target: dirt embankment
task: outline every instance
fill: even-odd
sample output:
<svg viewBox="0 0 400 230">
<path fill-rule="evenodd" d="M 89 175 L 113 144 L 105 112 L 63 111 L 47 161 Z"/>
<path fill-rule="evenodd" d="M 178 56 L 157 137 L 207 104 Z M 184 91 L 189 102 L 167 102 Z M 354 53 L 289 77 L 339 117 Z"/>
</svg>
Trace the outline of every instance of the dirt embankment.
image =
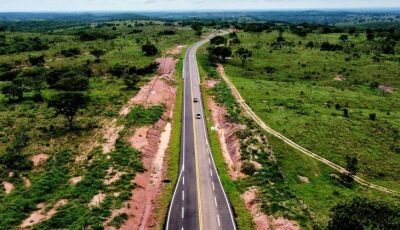
<svg viewBox="0 0 400 230">
<path fill-rule="evenodd" d="M 138 94 L 128 102 L 126 106 L 121 110 L 120 115 L 123 116 L 129 113 L 130 109 L 136 105 L 141 105 L 148 107 L 161 104 L 165 106 L 166 110 L 161 119 L 155 124 L 151 126 L 147 126 L 136 129 L 133 135 L 127 137 L 126 140 L 135 148 L 142 152 L 142 162 L 146 172 L 136 174 L 134 181 L 136 186 L 132 193 L 132 197 L 130 201 L 126 203 L 124 207 L 118 210 L 114 210 L 110 219 L 105 222 L 106 229 L 113 229 L 115 228 L 107 225 L 114 217 L 124 213 L 128 214 L 128 220 L 119 228 L 132 230 L 139 229 L 148 229 L 157 226 L 154 216 L 158 196 L 161 189 L 164 172 L 164 156 L 169 142 L 171 131 L 171 125 L 168 121 L 172 116 L 176 96 L 177 88 L 174 78 L 176 60 L 172 58 L 161 58 L 157 60 L 160 64 L 159 69 L 159 75 L 152 78 L 150 82 L 141 88 Z"/>
<path fill-rule="evenodd" d="M 213 99 L 209 98 L 208 102 L 208 106 L 211 111 L 212 115 L 213 122 L 217 129 L 218 135 L 220 141 L 223 154 L 226 163 L 228 164 L 229 174 L 233 179 L 237 179 L 246 176 L 240 171 L 242 162 L 240 155 L 240 144 L 238 139 L 235 133 L 239 130 L 244 128 L 243 126 L 238 124 L 232 123 L 227 121 L 226 117 L 227 113 L 226 109 L 222 106 L 215 103 Z M 205 84 L 208 89 L 213 88 L 220 81 L 212 80 L 206 80 Z"/>
<path fill-rule="evenodd" d="M 242 195 L 242 199 L 245 201 L 247 210 L 252 214 L 254 222 L 256 223 L 256 228 L 259 230 L 267 230 L 271 229 L 278 230 L 299 230 L 300 226 L 295 221 L 291 221 L 287 219 L 283 218 L 277 218 L 270 216 L 268 216 L 261 211 L 260 204 L 258 197 L 259 190 L 255 187 L 253 187 L 248 190 Z"/>
</svg>

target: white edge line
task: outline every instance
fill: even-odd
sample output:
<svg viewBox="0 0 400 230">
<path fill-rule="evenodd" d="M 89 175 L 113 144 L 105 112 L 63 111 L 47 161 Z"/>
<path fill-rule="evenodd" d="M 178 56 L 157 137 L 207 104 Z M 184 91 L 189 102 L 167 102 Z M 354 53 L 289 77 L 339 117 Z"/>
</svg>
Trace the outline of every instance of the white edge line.
<svg viewBox="0 0 400 230">
<path fill-rule="evenodd" d="M 185 107 L 186 109 L 185 103 L 186 99 L 185 80 L 183 83 L 183 113 L 182 118 L 183 122 L 183 126 L 181 135 L 183 139 L 182 140 L 183 145 L 182 154 L 182 168 L 179 175 L 178 180 L 175 186 L 174 192 L 171 203 L 169 207 L 167 221 L 166 226 L 166 230 L 170 229 L 169 228 L 169 223 L 171 215 L 172 207 L 175 200 L 175 197 L 179 186 L 179 182 L 182 176 L 184 170 L 185 164 L 185 153 L 184 149 L 185 145 L 185 135 L 183 135 L 183 130 L 185 130 L 185 123 L 186 125 L 185 118 L 186 112 Z M 187 49 L 185 53 L 185 58 L 183 62 L 182 75 L 184 80 L 185 76 L 185 62 L 188 52 L 191 48 L 191 47 Z"/>
<path fill-rule="evenodd" d="M 223 187 L 218 173 L 216 173 L 220 185 L 223 192 L 224 197 L 227 204 L 232 222 L 234 229 L 235 230 L 237 229 L 236 226 L 233 216 L 232 212 L 232 208 L 229 202 Z M 204 124 L 203 127 L 205 131 L 206 140 L 209 151 L 211 153 L 211 149 L 208 142 L 208 138 L 207 135 L 208 133 L 206 129 L 206 125 L 204 117 L 204 115 L 202 120 Z M 197 70 L 198 75 L 198 79 L 200 79 L 200 75 L 198 69 L 197 57 L 196 56 L 195 66 Z M 201 111 L 202 109 L 203 115 L 204 113 L 204 109 L 202 99 L 202 97 L 200 97 Z M 214 169 L 217 171 L 216 168 L 213 155 L 211 154 L 210 154 L 212 159 Z M 197 49 L 198 47 L 195 48 L 196 53 L 197 53 Z M 208 42 L 208 38 L 207 40 L 204 40 Z M 206 43 L 204 41 L 202 42 Z M 201 94 L 201 91 L 200 92 Z"/>
</svg>

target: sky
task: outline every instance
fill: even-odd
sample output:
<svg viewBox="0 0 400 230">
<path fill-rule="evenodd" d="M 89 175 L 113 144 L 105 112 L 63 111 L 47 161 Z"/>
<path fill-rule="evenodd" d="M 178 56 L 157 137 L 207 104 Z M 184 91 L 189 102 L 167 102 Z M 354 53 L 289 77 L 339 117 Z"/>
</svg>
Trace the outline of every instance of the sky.
<svg viewBox="0 0 400 230">
<path fill-rule="evenodd" d="M 357 8 L 400 8 L 400 0 L 0 0 L 0 11 L 3 12 L 50 11 L 154 11 L 177 10 L 263 10 L 286 9 L 334 9 Z"/>
</svg>

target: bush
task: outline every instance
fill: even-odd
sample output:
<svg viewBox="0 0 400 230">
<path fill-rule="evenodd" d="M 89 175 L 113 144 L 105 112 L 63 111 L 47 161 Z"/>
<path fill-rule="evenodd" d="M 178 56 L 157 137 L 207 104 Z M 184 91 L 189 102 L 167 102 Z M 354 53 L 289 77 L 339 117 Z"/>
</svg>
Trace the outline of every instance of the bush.
<svg viewBox="0 0 400 230">
<path fill-rule="evenodd" d="M 153 56 L 157 54 L 158 52 L 158 50 L 156 46 L 148 42 L 147 44 L 146 42 L 146 44 L 142 46 L 142 51 L 145 56 Z"/>
<path fill-rule="evenodd" d="M 163 112 L 164 114 L 165 108 L 162 106 L 155 106 L 148 108 L 144 108 L 143 106 L 139 105 L 135 107 L 134 107 L 130 113 L 126 116 L 126 124 L 130 126 L 141 126 L 153 124 L 159 120 L 162 116 Z"/>
<path fill-rule="evenodd" d="M 60 51 L 60 54 L 64 56 L 65 57 L 72 57 L 78 55 L 82 54 L 81 53 L 81 50 L 78 48 L 72 48 L 68 49 L 64 49 Z"/>
<path fill-rule="evenodd" d="M 241 172 L 246 174 L 247 175 L 253 175 L 256 171 L 254 164 L 250 162 L 246 161 L 241 165 Z"/>
<path fill-rule="evenodd" d="M 378 116 L 374 113 L 370 113 L 372 114 L 369 114 L 369 118 L 370 120 L 375 121 L 377 117 Z"/>
<path fill-rule="evenodd" d="M 366 198 L 357 197 L 352 200 L 338 205 L 334 207 L 331 211 L 332 212 L 328 227 L 329 230 L 353 230 L 376 229 L 400 229 L 400 207 L 397 205 L 380 201 L 376 201 L 370 200 Z"/>
</svg>

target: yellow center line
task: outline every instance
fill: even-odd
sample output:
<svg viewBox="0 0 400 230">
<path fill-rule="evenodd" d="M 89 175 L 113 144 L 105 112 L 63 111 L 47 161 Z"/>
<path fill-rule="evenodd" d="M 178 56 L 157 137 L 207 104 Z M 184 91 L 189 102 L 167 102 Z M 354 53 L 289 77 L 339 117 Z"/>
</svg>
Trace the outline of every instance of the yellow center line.
<svg viewBox="0 0 400 230">
<path fill-rule="evenodd" d="M 190 98 L 192 106 L 192 119 L 194 139 L 195 162 L 196 176 L 197 196 L 198 207 L 199 219 L 199 230 L 203 230 L 202 217 L 201 197 L 200 185 L 199 174 L 198 158 L 197 145 L 196 131 L 194 115 L 195 115 L 194 110 L 194 104 L 192 98 L 191 98 Z M 190 52 L 192 51 L 189 51 L 189 64 L 188 62 L 189 68 L 190 88 L 191 92 L 191 96 L 193 97 L 193 91 L 191 71 Z"/>
</svg>

